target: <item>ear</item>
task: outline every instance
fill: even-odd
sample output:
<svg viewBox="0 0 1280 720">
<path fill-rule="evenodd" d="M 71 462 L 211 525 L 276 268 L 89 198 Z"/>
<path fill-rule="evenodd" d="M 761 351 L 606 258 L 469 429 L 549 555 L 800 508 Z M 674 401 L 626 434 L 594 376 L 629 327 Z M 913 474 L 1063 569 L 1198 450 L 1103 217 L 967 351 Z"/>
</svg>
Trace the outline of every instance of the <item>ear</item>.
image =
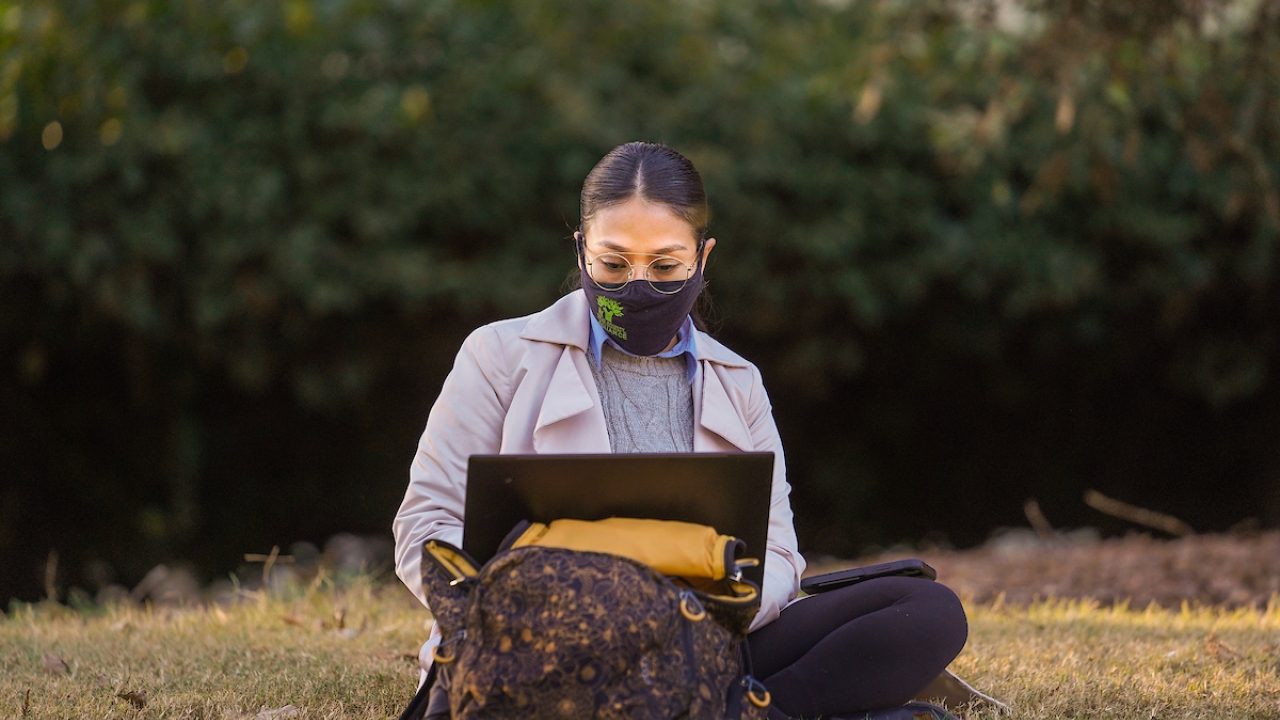
<svg viewBox="0 0 1280 720">
<path fill-rule="evenodd" d="M 706 264 L 710 254 L 716 243 L 715 238 L 708 238 L 703 242 L 702 258 L 702 262 L 704 270 L 705 271 Z"/>
</svg>

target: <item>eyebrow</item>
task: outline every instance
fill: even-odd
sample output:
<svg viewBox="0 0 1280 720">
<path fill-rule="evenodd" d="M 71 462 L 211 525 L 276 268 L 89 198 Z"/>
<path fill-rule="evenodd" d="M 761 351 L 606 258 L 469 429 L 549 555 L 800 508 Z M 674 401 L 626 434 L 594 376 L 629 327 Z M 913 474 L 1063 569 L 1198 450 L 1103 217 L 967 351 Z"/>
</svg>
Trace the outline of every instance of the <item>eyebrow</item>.
<svg viewBox="0 0 1280 720">
<path fill-rule="evenodd" d="M 600 245 L 613 251 L 622 254 L 647 254 L 645 253 L 639 253 L 631 251 L 620 245 L 607 241 L 601 241 Z M 673 252 L 687 250 L 687 246 L 679 244 L 661 247 L 652 255 L 664 255 Z"/>
</svg>

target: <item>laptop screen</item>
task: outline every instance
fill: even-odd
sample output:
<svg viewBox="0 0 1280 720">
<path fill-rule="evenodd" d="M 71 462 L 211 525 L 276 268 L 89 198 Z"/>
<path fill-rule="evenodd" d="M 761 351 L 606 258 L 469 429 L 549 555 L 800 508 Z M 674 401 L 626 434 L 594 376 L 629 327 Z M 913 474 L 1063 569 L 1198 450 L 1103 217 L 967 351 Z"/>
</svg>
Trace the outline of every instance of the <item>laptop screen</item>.
<svg viewBox="0 0 1280 720">
<path fill-rule="evenodd" d="M 559 519 L 597 520 L 613 517 L 647 518 L 700 523 L 743 540 L 747 546 L 746 556 L 760 559 L 760 565 L 743 571 L 746 578 L 762 584 L 767 536 L 774 458 L 773 453 L 684 453 L 676 454 L 473 455 L 469 461 L 464 526 L 463 549 L 481 564 L 490 560 L 509 531 L 521 520 L 546 523 Z"/>
</svg>

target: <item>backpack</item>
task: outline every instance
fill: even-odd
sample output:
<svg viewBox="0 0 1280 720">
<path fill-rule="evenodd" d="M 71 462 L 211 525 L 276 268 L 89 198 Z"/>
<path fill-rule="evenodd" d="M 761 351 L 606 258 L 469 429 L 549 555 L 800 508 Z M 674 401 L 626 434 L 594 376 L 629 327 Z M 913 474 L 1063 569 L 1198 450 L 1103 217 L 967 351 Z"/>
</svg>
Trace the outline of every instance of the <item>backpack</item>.
<svg viewBox="0 0 1280 720">
<path fill-rule="evenodd" d="M 748 674 L 745 635 L 759 605 L 759 588 L 741 577 L 741 569 L 756 561 L 735 559 L 743 544 L 704 526 L 648 520 L 612 519 L 597 524 L 563 520 L 548 526 L 518 526 L 483 568 L 457 547 L 432 539 L 423 544 L 423 588 L 443 637 L 425 691 L 438 699 L 417 698 L 404 717 L 436 708 L 446 696 L 452 720 L 479 720 L 587 718 L 641 720 L 764 720 L 769 699 L 766 689 Z M 673 577 L 660 571 L 673 569 L 706 577 Z M 640 554 L 649 563 L 616 553 Z M 600 545 L 614 552 L 580 549 Z"/>
</svg>

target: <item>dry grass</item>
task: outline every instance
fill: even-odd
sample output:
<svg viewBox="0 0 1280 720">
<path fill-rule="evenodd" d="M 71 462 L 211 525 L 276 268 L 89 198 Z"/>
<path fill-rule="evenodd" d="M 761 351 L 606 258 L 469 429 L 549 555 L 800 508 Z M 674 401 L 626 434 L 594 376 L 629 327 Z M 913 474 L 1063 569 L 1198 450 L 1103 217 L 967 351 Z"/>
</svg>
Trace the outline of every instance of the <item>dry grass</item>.
<svg viewBox="0 0 1280 720">
<path fill-rule="evenodd" d="M 1042 601 L 1022 608 L 995 603 L 970 608 L 971 640 L 953 666 L 957 674 L 1016 708 L 1013 717 L 1031 719 L 1072 718 L 1262 720 L 1280 718 L 1280 603 L 1274 601 L 1266 610 L 1162 609 L 1155 606 L 1133 611 L 1123 604 L 1101 609 L 1095 601 Z"/>
<path fill-rule="evenodd" d="M 160 609 L 115 608 L 96 614 L 76 613 L 57 606 L 19 607 L 0 622 L 0 718 L 22 718 L 25 697 L 30 718 L 243 718 L 288 705 L 298 707 L 297 718 L 395 718 L 413 693 L 417 667 L 411 656 L 425 636 L 425 613 L 399 586 L 360 582 L 341 590 L 316 586 L 288 597 L 256 596 L 226 608 Z M 1015 718 L 1280 718 L 1280 603 L 1265 609 L 1130 610 L 1122 604 L 1105 609 L 1090 601 L 1049 601 L 1018 607 L 998 602 L 969 606 L 972 640 L 954 667 L 960 675 L 1015 706 Z M 121 695 L 146 691 L 145 707 L 137 708 Z M 66 661 L 66 673 L 53 660 L 46 669 L 46 653 Z"/>
<path fill-rule="evenodd" d="M 24 700 L 29 718 L 241 718 L 290 705 L 299 708 L 298 718 L 395 718 L 412 695 L 417 677 L 416 651 L 426 636 L 424 609 L 401 587 L 359 581 L 341 590 L 316 586 L 287 598 L 255 596 L 228 607 L 184 609 L 141 609 L 122 605 L 94 615 L 84 615 L 56 607 L 38 606 L 17 609 L 0 623 L 0 718 L 22 718 Z M 68 673 L 46 670 L 46 653 L 66 661 Z M 120 695 L 145 692 L 145 707 L 138 708 Z"/>
</svg>

